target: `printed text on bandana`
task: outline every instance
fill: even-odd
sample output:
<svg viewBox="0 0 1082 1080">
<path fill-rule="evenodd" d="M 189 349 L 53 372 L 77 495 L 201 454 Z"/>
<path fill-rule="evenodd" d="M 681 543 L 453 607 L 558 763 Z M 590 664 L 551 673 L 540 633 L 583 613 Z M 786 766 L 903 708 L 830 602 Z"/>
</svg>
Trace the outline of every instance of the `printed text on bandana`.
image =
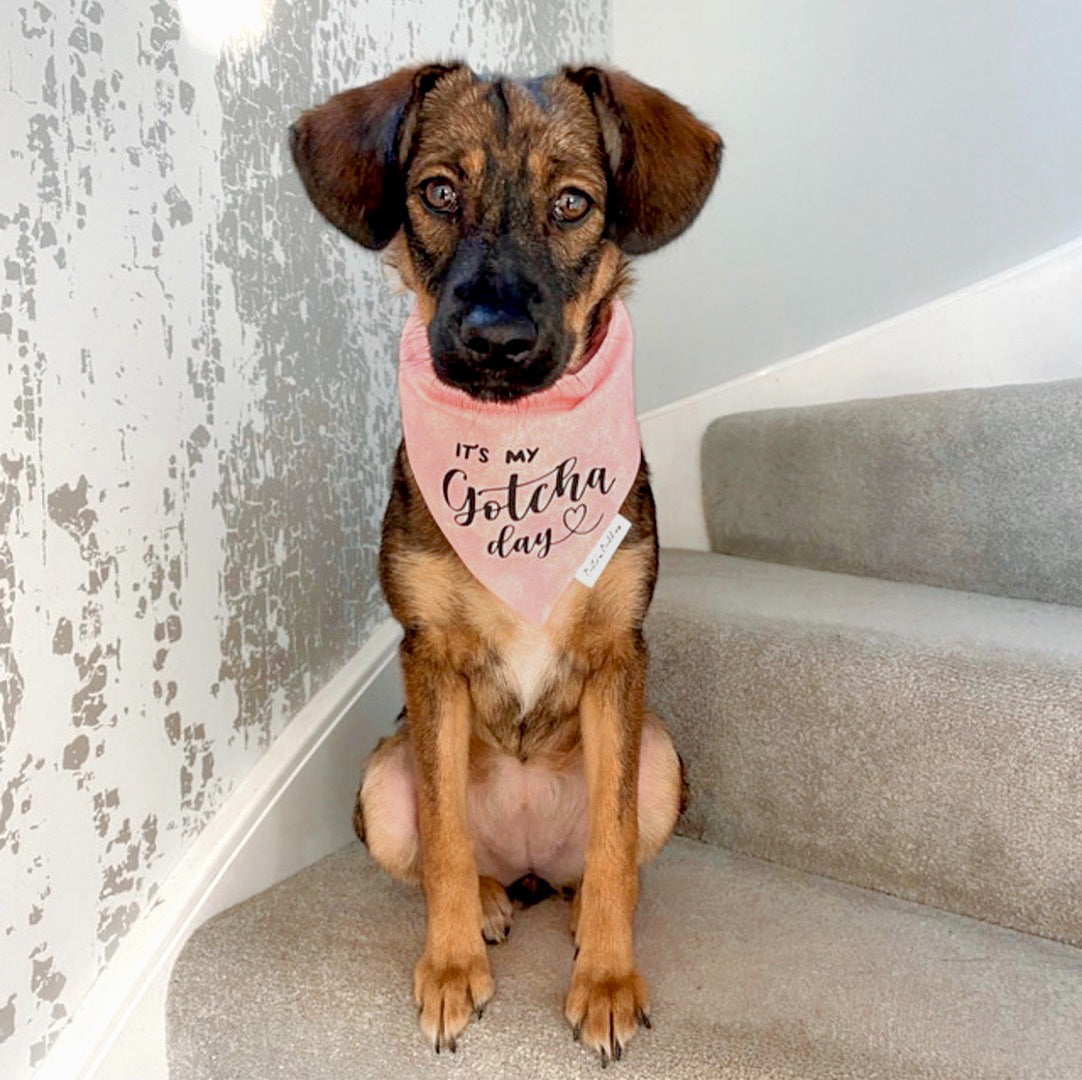
<svg viewBox="0 0 1082 1080">
<path fill-rule="evenodd" d="M 576 456 L 569 456 L 555 466 L 540 472 L 528 469 L 538 454 L 539 447 L 501 448 L 497 457 L 488 446 L 457 442 L 455 456 L 460 463 L 444 472 L 441 493 L 457 527 L 484 530 L 486 553 L 504 560 L 517 555 L 543 559 L 557 546 L 573 537 L 589 535 L 601 527 L 605 514 L 591 509 L 590 494 L 596 492 L 607 496 L 616 482 L 603 466 L 581 465 Z M 509 465 L 525 465 L 508 473 L 505 484 L 478 486 L 471 482 L 469 461 L 487 464 L 494 457 Z M 544 515 L 547 524 L 538 526 L 538 518 Z"/>
</svg>

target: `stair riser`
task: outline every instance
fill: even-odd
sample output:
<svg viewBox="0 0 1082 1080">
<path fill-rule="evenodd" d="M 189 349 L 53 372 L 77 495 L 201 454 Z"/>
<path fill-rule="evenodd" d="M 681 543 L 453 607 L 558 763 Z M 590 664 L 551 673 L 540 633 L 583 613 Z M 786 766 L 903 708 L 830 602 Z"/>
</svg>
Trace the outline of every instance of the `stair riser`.
<svg viewBox="0 0 1082 1080">
<path fill-rule="evenodd" d="M 687 767 L 692 797 L 680 831 L 744 853 L 1082 946 L 1082 674 L 1068 666 L 931 650 L 920 651 L 873 635 L 772 625 L 718 628 L 667 610 L 646 625 L 652 654 L 650 704 L 666 719 Z"/>
<path fill-rule="evenodd" d="M 722 417 L 707 430 L 702 449 L 704 504 L 713 551 L 780 563 L 1025 599 L 1082 605 L 1082 403 L 1082 379 L 1051 383 L 946 392 Z"/>
</svg>

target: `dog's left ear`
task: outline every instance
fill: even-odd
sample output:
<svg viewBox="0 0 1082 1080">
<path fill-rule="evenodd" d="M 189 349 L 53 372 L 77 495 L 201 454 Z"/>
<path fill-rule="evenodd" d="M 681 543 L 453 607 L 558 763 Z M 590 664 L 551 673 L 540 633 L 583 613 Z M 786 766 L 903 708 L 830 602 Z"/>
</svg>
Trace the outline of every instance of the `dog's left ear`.
<svg viewBox="0 0 1082 1080">
<path fill-rule="evenodd" d="M 587 93 L 598 121 L 610 179 L 606 227 L 609 238 L 628 254 L 642 254 L 659 248 L 681 234 L 697 216 L 713 186 L 720 166 L 723 146 L 720 136 L 683 106 L 660 91 L 637 80 L 623 72 L 587 67 L 564 69 L 564 75 Z"/>
<path fill-rule="evenodd" d="M 464 66 L 458 63 L 446 65 L 432 64 L 397 71 L 379 81 L 338 94 L 324 104 L 306 111 L 289 129 L 292 157 L 308 194 L 316 208 L 337 228 L 365 247 L 378 250 L 386 246 L 401 226 L 404 212 L 403 167 L 416 113 L 426 93 L 444 76 Z"/>
</svg>

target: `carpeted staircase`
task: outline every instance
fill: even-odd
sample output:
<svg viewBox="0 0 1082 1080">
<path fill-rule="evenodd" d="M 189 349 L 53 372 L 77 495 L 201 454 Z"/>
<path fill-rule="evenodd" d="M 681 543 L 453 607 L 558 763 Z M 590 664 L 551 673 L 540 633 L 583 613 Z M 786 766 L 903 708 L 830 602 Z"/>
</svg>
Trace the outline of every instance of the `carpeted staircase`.
<svg viewBox="0 0 1082 1080">
<path fill-rule="evenodd" d="M 645 873 L 638 928 L 639 964 L 651 983 L 653 1030 L 641 1032 L 614 1071 L 624 1077 L 764 1080 L 1082 1080 L 1082 543 L 1082 380 L 748 414 L 716 420 L 703 444 L 704 498 L 714 553 L 666 552 L 647 631 L 652 651 L 652 704 L 668 721 L 687 765 L 693 796 L 678 837 Z M 498 995 L 452 1056 L 435 1057 L 419 1040 L 409 989 L 423 928 L 423 899 L 380 874 L 358 847 L 350 847 L 206 923 L 192 938 L 174 968 L 168 1012 L 172 1080 L 335 1080 L 448 1075 L 557 1078 L 598 1075 L 599 1062 L 570 1039 L 560 1008 L 572 965 L 566 903 L 553 899 L 518 915 L 510 941 L 490 951 Z"/>
</svg>

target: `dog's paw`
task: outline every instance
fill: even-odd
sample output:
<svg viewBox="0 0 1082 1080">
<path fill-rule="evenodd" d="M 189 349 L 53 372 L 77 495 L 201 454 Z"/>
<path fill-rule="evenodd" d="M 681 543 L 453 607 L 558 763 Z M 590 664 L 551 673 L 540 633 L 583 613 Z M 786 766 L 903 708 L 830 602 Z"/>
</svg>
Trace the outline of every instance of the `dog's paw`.
<svg viewBox="0 0 1082 1080">
<path fill-rule="evenodd" d="M 479 1016 L 495 990 L 484 949 L 478 942 L 482 951 L 457 963 L 441 963 L 433 961 L 426 953 L 418 962 L 414 974 L 414 998 L 418 1008 L 419 1025 L 423 1037 L 438 1053 L 445 1048 L 455 1053 L 457 1039 L 473 1016 Z"/>
<path fill-rule="evenodd" d="M 479 880 L 479 884 L 482 914 L 482 936 L 488 944 L 497 944 L 505 941 L 510 934 L 513 916 L 513 905 L 503 885 L 491 878 L 482 876 Z"/>
<path fill-rule="evenodd" d="M 603 1067 L 611 1059 L 619 1061 L 624 1049 L 641 1025 L 649 1028 L 647 987 L 644 979 L 635 970 L 618 977 L 595 975 L 580 962 L 576 963 L 569 992 L 565 1004 L 565 1016 L 572 1026 L 575 1038 L 600 1055 Z"/>
</svg>

